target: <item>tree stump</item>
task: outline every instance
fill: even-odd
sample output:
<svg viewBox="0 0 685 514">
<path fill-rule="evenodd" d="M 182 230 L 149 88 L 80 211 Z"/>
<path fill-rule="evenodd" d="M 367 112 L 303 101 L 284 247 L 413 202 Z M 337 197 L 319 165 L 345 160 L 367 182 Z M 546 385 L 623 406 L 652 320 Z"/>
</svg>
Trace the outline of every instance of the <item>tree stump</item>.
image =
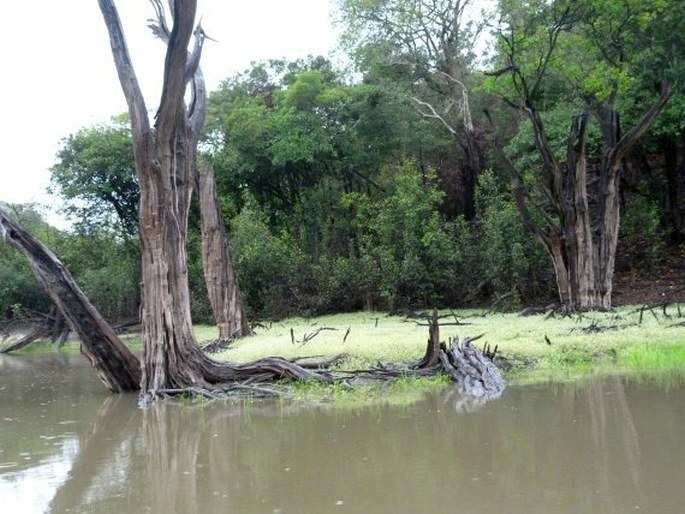
<svg viewBox="0 0 685 514">
<path fill-rule="evenodd" d="M 422 359 L 413 365 L 413 369 L 427 369 L 432 368 L 438 371 L 443 371 L 459 384 L 463 394 L 477 398 L 490 399 L 499 397 L 506 387 L 506 382 L 494 362 L 497 351 L 497 346 L 492 350 L 487 344 L 481 351 L 472 344 L 483 335 L 466 339 L 461 345 L 458 338 L 450 339 L 449 345 L 440 342 L 439 327 L 439 317 L 435 309 L 429 323 L 429 337 L 426 352 Z"/>
</svg>

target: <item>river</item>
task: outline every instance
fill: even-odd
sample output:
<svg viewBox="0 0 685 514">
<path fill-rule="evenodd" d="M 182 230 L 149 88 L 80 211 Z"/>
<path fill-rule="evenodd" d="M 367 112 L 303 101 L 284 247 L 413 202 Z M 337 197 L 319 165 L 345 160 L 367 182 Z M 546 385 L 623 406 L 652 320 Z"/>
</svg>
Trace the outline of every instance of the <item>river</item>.
<svg viewBox="0 0 685 514">
<path fill-rule="evenodd" d="M 202 406 L 165 403 L 144 411 L 137 409 L 137 395 L 109 395 L 80 354 L 0 356 L 0 511 L 7 514 L 60 513 L 418 513 L 603 513 L 624 512 L 677 513 L 685 509 L 685 460 L 682 449 L 685 421 L 685 389 L 680 382 L 644 379 L 638 382 L 618 375 L 581 381 L 509 387 L 501 399 L 482 405 L 464 402 L 453 388 L 421 395 L 416 401 L 400 405 L 380 401 L 354 407 L 306 406 L 283 401 L 217 402 Z"/>
</svg>

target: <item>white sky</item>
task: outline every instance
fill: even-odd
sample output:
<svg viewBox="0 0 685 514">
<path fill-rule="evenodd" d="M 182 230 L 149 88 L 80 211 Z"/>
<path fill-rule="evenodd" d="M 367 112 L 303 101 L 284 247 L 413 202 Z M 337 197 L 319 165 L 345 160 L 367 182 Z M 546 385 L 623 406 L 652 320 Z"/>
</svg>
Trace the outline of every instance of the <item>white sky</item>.
<svg viewBox="0 0 685 514">
<path fill-rule="evenodd" d="M 13 203 L 38 202 L 56 207 L 57 199 L 45 195 L 45 188 L 49 182 L 49 169 L 54 163 L 61 139 L 83 127 L 106 121 L 113 115 L 124 112 L 126 108 L 109 47 L 108 35 L 96 0 L 36 0 L 4 2 L 0 21 L 0 61 L 3 69 L 0 92 L 3 102 L 0 162 L 0 200 Z M 284 57 L 289 59 L 329 53 L 337 42 L 330 24 L 330 0 L 198 0 L 198 11 L 205 32 L 219 42 L 206 41 L 201 63 L 209 91 L 215 90 L 220 81 L 248 68 L 251 61 Z M 164 58 L 164 46 L 150 34 L 145 21 L 154 14 L 147 0 L 116 0 L 135 68 L 150 110 L 157 109 Z"/>
</svg>

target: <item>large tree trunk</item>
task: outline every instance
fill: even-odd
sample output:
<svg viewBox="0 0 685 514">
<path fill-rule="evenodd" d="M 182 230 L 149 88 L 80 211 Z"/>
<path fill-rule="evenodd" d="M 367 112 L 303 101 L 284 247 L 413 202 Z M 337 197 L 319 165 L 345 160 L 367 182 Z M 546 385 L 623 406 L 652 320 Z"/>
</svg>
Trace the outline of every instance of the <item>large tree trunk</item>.
<svg viewBox="0 0 685 514">
<path fill-rule="evenodd" d="M 195 140 L 191 118 L 193 113 L 187 113 L 184 99 L 186 84 L 194 77 L 203 39 L 198 35 L 195 56 L 188 57 L 188 46 L 192 35 L 196 8 L 196 0 L 173 1 L 173 31 L 168 29 L 161 4 L 157 2 L 159 24 L 155 31 L 168 37 L 162 96 L 156 118 L 155 131 L 150 125 L 144 99 L 134 72 L 118 14 L 112 0 L 98 0 L 109 33 L 111 47 L 122 87 L 129 107 L 134 145 L 134 154 L 140 189 L 139 223 L 142 266 L 142 293 L 143 371 L 141 388 L 144 393 L 193 385 L 204 388 L 206 383 L 195 361 L 200 355 L 194 336 L 191 322 L 185 245 L 190 200 L 194 178 Z"/>
<path fill-rule="evenodd" d="M 271 379 L 275 377 L 331 379 L 318 368 L 332 362 L 297 363 L 273 357 L 246 364 L 222 363 L 214 361 L 202 352 L 192 331 L 188 283 L 186 240 L 190 198 L 195 178 L 197 137 L 203 125 L 206 106 L 206 94 L 199 66 L 204 34 L 199 26 L 194 30 L 195 44 L 192 53 L 188 52 L 196 10 L 196 0 L 174 0 L 171 4 L 174 30 L 169 30 L 160 0 L 153 0 L 158 19 L 150 24 L 153 31 L 167 43 L 163 90 L 154 130 L 150 126 L 145 103 L 128 51 L 119 17 L 112 0 L 98 0 L 109 33 L 112 53 L 131 118 L 134 154 L 140 189 L 139 225 L 142 262 L 142 306 L 143 346 L 141 392 L 141 404 L 145 406 L 161 394 L 200 389 L 224 388 L 228 382 L 249 379 L 254 381 Z M 187 84 L 191 85 L 192 101 L 188 109 L 184 100 Z"/>
<path fill-rule="evenodd" d="M 665 84 L 658 99 L 630 131 L 622 136 L 618 115 L 609 101 L 595 108 L 602 129 L 604 149 L 596 183 L 596 205 L 591 205 L 589 201 L 585 144 L 587 133 L 588 114 L 574 117 L 568 139 L 566 161 L 562 164 L 558 162 L 547 140 L 542 120 L 529 99 L 524 109 L 532 124 L 536 145 L 541 154 L 547 175 L 544 190 L 556 218 L 545 229 L 534 221 L 526 202 L 526 194 L 521 178 L 509 160 L 512 171 L 512 189 L 517 207 L 524 223 L 543 245 L 552 259 L 555 271 L 560 300 L 566 310 L 610 309 L 612 305 L 612 287 L 620 220 L 620 201 L 619 194 L 620 174 L 627 152 L 648 129 L 666 104 L 671 93 L 670 87 Z"/>
<path fill-rule="evenodd" d="M 601 274 L 600 254 L 598 250 L 602 244 L 602 233 L 595 237 L 588 198 L 586 144 L 588 121 L 587 115 L 573 117 L 567 145 L 566 161 L 562 164 L 557 161 L 547 142 L 542 121 L 538 113 L 530 104 L 526 111 L 531 121 L 538 148 L 541 152 L 547 173 L 545 192 L 557 217 L 543 228 L 533 220 L 526 203 L 526 194 L 521 178 L 509 160 L 512 171 L 512 189 L 517 207 L 525 225 L 542 244 L 550 256 L 554 267 L 559 297 L 562 306 L 568 311 L 590 309 L 607 309 L 611 307 L 610 284 L 606 295 L 606 287 Z"/>
<path fill-rule="evenodd" d="M 198 167 L 198 184 L 197 191 L 200 205 L 202 234 L 202 253 L 204 265 L 205 280 L 210 300 L 219 332 L 219 340 L 230 340 L 248 335 L 250 331 L 245 314 L 239 287 L 228 245 L 225 226 L 222 217 L 215 184 L 214 171 L 210 164 L 205 163 Z"/>
<path fill-rule="evenodd" d="M 29 261 L 35 275 L 45 288 L 54 303 L 62 313 L 72 329 L 80 337 L 82 351 L 89 359 L 103 382 L 113 392 L 133 391 L 138 389 L 140 381 L 140 364 L 138 359 L 122 342 L 80 289 L 64 266 L 50 250 L 15 223 L 0 208 L 0 234 L 5 241 L 25 255 Z"/>
</svg>

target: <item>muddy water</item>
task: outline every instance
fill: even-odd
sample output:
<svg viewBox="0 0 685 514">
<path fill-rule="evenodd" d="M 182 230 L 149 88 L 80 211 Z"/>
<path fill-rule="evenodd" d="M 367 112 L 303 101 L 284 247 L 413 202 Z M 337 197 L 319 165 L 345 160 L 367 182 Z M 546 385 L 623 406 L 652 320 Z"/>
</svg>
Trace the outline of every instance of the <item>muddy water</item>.
<svg viewBox="0 0 685 514">
<path fill-rule="evenodd" d="M 135 396 L 109 396 L 79 355 L 49 357 L 0 357 L 0 512 L 7 513 L 342 513 L 598 513 L 625 512 L 676 513 L 685 511 L 685 459 L 682 448 L 685 431 L 685 388 L 680 385 L 661 386 L 651 380 L 637 384 L 618 377 L 573 384 L 511 387 L 500 400 L 484 405 L 464 404 L 453 390 L 427 395 L 408 405 L 370 405 L 354 409 L 306 408 L 274 402 L 259 402 L 243 405 L 212 404 L 201 408 L 163 405 L 144 412 L 137 409 Z"/>
</svg>

